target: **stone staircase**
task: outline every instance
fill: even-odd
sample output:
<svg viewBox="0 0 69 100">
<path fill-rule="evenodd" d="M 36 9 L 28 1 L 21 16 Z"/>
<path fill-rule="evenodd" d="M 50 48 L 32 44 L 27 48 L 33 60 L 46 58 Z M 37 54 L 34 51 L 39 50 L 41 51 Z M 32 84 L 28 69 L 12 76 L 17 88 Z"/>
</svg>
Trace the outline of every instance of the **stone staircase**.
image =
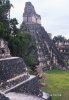
<svg viewBox="0 0 69 100">
<path fill-rule="evenodd" d="M 36 43 L 37 47 L 37 51 L 40 52 L 38 51 L 42 52 L 42 55 L 41 56 L 44 57 L 44 61 L 42 62 L 46 62 L 45 56 L 46 57 L 48 58 L 46 59 L 51 59 L 52 62 L 53 60 L 53 56 L 54 58 L 54 55 L 57 60 L 58 64 L 62 66 L 63 67 L 67 66 L 66 65 L 65 60 L 64 62 L 64 57 L 56 47 L 52 40 L 50 38 L 48 34 L 45 30 L 44 27 L 40 26 L 42 25 L 36 24 L 29 24 L 31 25 L 27 24 L 27 26 L 32 36 L 32 38 L 35 38 Z M 40 55 L 38 54 L 38 58 Z M 52 55 L 51 53 L 52 50 Z M 40 48 L 39 49 L 39 47 L 40 47 Z"/>
<path fill-rule="evenodd" d="M 49 47 L 49 49 L 51 50 L 51 48 L 57 59 L 58 59 L 58 62 L 60 65 L 65 66 L 66 65 L 64 61 L 64 57 L 56 47 L 52 40 L 50 39 L 50 37 L 49 37 L 48 33 L 45 30 L 42 26 L 40 27 L 40 31 L 38 31 L 38 36 L 40 39 L 42 43 L 43 44 L 44 43 L 45 49 L 47 49 L 49 54 L 49 53 L 48 47 Z M 48 44 L 48 47 L 47 47 Z M 47 42 L 45 43 L 45 42 Z M 47 44 L 46 44 L 47 43 Z"/>
</svg>

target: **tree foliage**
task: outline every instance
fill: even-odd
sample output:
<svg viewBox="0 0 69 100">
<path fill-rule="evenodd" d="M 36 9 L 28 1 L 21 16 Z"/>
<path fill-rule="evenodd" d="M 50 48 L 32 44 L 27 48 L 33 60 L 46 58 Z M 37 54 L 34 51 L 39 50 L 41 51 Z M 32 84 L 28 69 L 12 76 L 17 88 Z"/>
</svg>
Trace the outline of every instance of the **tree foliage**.
<svg viewBox="0 0 69 100">
<path fill-rule="evenodd" d="M 14 18 L 10 20 L 10 30 L 12 35 L 14 35 L 18 33 L 18 27 L 17 29 L 18 22 L 16 18 Z"/>
<path fill-rule="evenodd" d="M 4 38 L 8 38 L 10 32 L 9 21 L 9 13 L 11 6 L 10 1 L 8 0 L 0 0 L 0 37 Z"/>
<path fill-rule="evenodd" d="M 61 36 L 63 35 L 57 35 L 59 36 L 54 36 L 53 41 L 54 43 L 59 42 L 64 42 L 66 40 L 65 37 Z"/>
<path fill-rule="evenodd" d="M 33 55 L 34 51 L 34 50 L 36 50 L 36 48 L 35 44 L 33 44 L 31 36 L 29 33 L 23 33 L 25 32 L 21 33 L 20 33 L 15 36 L 10 38 L 9 43 L 9 47 L 11 51 L 12 55 L 22 57 L 25 61 L 28 66 L 35 66 L 38 62 L 37 58 L 36 58 L 34 53 Z"/>
</svg>

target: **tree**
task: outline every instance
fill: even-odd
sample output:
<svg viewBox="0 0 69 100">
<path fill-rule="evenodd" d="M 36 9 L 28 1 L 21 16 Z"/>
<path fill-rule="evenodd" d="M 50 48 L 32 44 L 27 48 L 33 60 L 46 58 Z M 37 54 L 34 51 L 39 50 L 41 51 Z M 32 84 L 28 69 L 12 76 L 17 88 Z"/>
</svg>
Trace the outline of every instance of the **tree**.
<svg viewBox="0 0 69 100">
<path fill-rule="evenodd" d="M 59 36 L 54 36 L 53 41 L 54 43 L 59 42 L 64 42 L 66 40 L 65 37 L 61 36 L 63 35 L 57 35 Z"/>
<path fill-rule="evenodd" d="M 9 13 L 11 6 L 10 1 L 8 0 L 0 0 L 0 37 L 8 39 L 10 31 L 9 22 Z"/>
<path fill-rule="evenodd" d="M 14 35 L 18 33 L 18 27 L 17 29 L 18 22 L 16 18 L 14 18 L 10 20 L 10 29 L 12 34 Z"/>
<path fill-rule="evenodd" d="M 36 50 L 36 46 L 35 45 L 32 41 L 32 38 L 30 34 L 25 32 L 22 33 L 22 32 L 18 34 L 17 34 L 13 37 L 10 38 L 9 42 L 9 46 L 11 53 L 13 56 L 17 56 L 22 57 L 27 65 L 31 67 L 32 70 L 32 66 L 34 66 L 38 64 L 37 56 L 35 56 L 34 51 Z"/>
</svg>

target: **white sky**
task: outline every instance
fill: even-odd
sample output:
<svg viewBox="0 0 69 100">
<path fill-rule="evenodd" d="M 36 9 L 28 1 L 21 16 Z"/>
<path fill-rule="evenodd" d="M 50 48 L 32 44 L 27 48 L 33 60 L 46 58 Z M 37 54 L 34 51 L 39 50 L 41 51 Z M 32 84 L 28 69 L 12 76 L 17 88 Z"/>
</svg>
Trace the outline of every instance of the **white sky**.
<svg viewBox="0 0 69 100">
<path fill-rule="evenodd" d="M 42 21 L 41 19 L 42 24 L 48 33 L 52 33 L 52 36 L 57 35 L 62 35 L 66 37 L 67 38 L 69 38 L 69 0 L 10 0 L 14 7 L 14 8 L 11 9 L 11 17 L 14 18 L 14 17 L 17 18 L 17 19 L 20 25 L 23 20 L 23 15 L 25 4 L 25 2 L 30 1 L 34 6 L 36 11 L 40 16 L 41 14 Z"/>
</svg>

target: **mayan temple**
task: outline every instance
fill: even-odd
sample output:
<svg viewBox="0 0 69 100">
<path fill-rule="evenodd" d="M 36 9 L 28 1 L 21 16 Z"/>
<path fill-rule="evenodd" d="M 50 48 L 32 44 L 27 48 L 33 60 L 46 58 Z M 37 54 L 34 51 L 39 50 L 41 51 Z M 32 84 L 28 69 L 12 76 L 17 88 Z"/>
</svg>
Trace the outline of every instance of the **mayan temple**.
<svg viewBox="0 0 69 100">
<path fill-rule="evenodd" d="M 44 28 L 41 24 L 41 16 L 40 15 L 36 13 L 35 9 L 31 2 L 26 2 L 25 5 L 23 16 L 23 23 L 25 23 L 25 24 L 30 32 L 30 33 L 33 39 L 34 38 L 35 39 L 37 47 L 38 58 L 39 62 L 39 66 L 44 67 L 48 66 L 49 69 L 53 67 L 52 66 L 53 64 L 58 66 L 59 65 L 63 67 L 64 66 L 65 66 L 64 58 L 60 52 L 56 47 L 55 45 L 50 38 L 50 37 L 47 32 L 46 32 Z"/>
</svg>

